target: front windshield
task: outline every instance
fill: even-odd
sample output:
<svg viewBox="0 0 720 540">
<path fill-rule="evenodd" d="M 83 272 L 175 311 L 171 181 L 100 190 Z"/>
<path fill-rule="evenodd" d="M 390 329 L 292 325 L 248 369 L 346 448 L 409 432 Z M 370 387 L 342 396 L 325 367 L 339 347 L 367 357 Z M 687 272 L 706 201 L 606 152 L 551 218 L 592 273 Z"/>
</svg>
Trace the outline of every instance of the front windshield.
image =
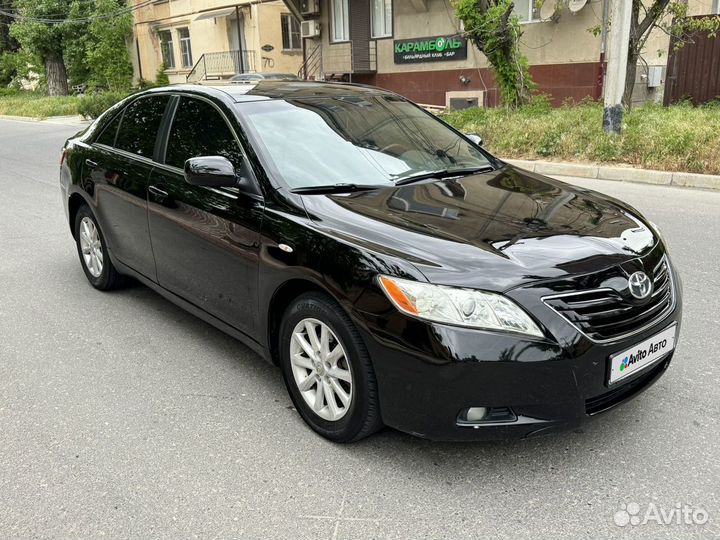
<svg viewBox="0 0 720 540">
<path fill-rule="evenodd" d="M 361 96 L 318 97 L 284 100 L 272 100 L 237 106 L 274 171 L 292 189 L 339 184 L 372 185 L 392 184 L 404 178 L 435 171 L 488 167 L 489 163 L 481 151 L 460 137 L 437 119 L 397 96 L 369 95 Z"/>
</svg>

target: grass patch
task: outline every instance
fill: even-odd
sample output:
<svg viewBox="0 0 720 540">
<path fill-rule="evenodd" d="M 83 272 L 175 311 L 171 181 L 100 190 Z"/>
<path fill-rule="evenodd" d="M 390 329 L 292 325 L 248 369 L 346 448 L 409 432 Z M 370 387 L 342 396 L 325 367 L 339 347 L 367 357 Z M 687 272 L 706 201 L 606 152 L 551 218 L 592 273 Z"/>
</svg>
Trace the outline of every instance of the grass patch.
<svg viewBox="0 0 720 540">
<path fill-rule="evenodd" d="M 34 92 L 20 91 L 18 92 L 4 92 L 0 94 L 0 115 L 8 115 L 41 118 L 46 118 L 52 116 L 56 116 L 77 115 L 79 100 L 77 96 L 64 96 L 50 97 Z"/>
<path fill-rule="evenodd" d="M 720 104 L 712 104 L 699 107 L 683 104 L 667 107 L 651 104 L 635 108 L 625 115 L 625 128 L 620 136 L 606 135 L 602 129 L 603 105 L 593 101 L 553 108 L 541 97 L 529 106 L 513 111 L 502 108 L 486 109 L 469 109 L 444 113 L 441 117 L 463 132 L 479 134 L 490 151 L 505 158 L 592 162 L 631 165 L 650 169 L 708 174 L 720 174 Z"/>
</svg>

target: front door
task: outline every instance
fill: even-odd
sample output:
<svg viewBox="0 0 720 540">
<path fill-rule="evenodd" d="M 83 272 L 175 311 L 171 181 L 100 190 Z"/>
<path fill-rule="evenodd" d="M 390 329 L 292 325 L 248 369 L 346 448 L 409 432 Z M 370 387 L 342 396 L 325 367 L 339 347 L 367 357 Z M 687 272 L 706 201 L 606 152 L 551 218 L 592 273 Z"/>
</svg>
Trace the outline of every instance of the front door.
<svg viewBox="0 0 720 540">
<path fill-rule="evenodd" d="M 252 337 L 255 333 L 257 314 L 257 277 L 260 228 L 264 209 L 262 202 L 234 188 L 211 188 L 194 186 L 185 182 L 183 174 L 184 162 L 193 156 L 224 155 L 239 169 L 243 164 L 243 155 L 240 145 L 222 114 L 212 104 L 200 99 L 181 97 L 170 129 L 164 165 L 153 170 L 149 188 L 149 225 L 159 284 L 165 288 Z"/>
</svg>

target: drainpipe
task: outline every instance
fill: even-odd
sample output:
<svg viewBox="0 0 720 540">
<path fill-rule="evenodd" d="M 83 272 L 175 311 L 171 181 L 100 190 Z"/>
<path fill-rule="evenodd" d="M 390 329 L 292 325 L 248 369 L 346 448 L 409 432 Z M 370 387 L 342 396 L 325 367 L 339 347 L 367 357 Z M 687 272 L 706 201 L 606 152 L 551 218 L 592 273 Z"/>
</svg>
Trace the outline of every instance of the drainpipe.
<svg viewBox="0 0 720 540">
<path fill-rule="evenodd" d="M 139 79 L 142 80 L 143 78 L 142 66 L 140 53 L 139 42 L 138 38 L 137 37 L 135 38 L 136 52 L 137 57 L 138 75 Z"/>
<path fill-rule="evenodd" d="M 238 35 L 238 40 L 240 53 L 239 56 L 239 61 L 240 73 L 245 73 L 244 59 L 243 55 L 242 42 L 242 33 L 240 14 L 240 9 L 238 5 L 235 6 L 236 18 L 237 29 Z"/>
</svg>

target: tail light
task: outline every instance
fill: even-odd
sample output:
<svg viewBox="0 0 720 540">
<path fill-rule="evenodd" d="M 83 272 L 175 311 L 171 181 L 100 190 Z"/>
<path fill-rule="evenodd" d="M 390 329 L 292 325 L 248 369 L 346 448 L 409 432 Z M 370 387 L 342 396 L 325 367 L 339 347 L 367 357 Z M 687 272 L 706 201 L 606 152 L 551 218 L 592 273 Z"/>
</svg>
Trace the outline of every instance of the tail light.
<svg viewBox="0 0 720 540">
<path fill-rule="evenodd" d="M 61 166 L 65 163 L 67 156 L 67 148 L 63 148 L 62 151 L 60 163 L 60 167 Z"/>
</svg>

